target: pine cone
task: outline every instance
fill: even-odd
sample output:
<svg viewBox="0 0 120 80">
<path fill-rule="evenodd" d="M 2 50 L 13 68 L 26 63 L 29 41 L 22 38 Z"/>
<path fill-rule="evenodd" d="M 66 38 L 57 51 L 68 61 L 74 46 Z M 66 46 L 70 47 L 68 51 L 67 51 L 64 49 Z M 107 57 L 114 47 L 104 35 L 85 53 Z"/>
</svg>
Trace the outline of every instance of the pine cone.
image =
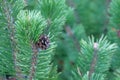
<svg viewBox="0 0 120 80">
<path fill-rule="evenodd" d="M 45 35 L 41 35 L 38 41 L 39 42 L 35 42 L 37 43 L 35 44 L 37 48 L 39 48 L 43 50 L 46 50 L 49 46 L 50 41 L 48 36 L 44 34 Z"/>
</svg>

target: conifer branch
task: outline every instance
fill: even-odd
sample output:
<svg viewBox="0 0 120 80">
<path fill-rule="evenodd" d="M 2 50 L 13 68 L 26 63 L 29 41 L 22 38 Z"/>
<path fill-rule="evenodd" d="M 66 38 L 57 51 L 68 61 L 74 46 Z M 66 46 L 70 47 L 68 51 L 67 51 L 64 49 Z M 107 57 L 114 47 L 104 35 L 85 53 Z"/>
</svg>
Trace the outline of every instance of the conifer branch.
<svg viewBox="0 0 120 80">
<path fill-rule="evenodd" d="M 78 41 L 72 32 L 71 28 L 68 26 L 66 26 L 65 29 L 69 36 L 72 37 L 72 38 L 74 42 L 75 47 L 76 47 L 79 52 L 81 51 L 80 48 L 79 42 Z"/>
<path fill-rule="evenodd" d="M 98 43 L 94 43 L 94 49 L 93 58 L 90 66 L 89 75 L 88 73 L 89 80 L 90 80 L 92 73 L 94 72 L 97 60 L 98 47 Z"/>
<path fill-rule="evenodd" d="M 16 58 L 16 54 L 17 52 L 16 47 L 16 43 L 14 35 L 15 31 L 14 33 L 15 29 L 14 31 L 14 20 L 12 16 L 12 12 L 11 7 L 6 0 L 2 0 L 3 4 L 3 8 L 5 15 L 5 17 L 7 21 L 7 26 L 10 39 L 11 42 L 12 52 L 14 63 L 15 71 L 17 71 L 17 67 L 16 62 L 17 64 Z"/>
<path fill-rule="evenodd" d="M 81 51 L 81 49 L 78 41 L 72 32 L 71 28 L 68 26 L 66 26 L 65 29 L 67 33 L 71 38 L 72 36 L 72 38 L 74 42 L 74 44 L 76 48 L 80 53 Z M 82 72 L 80 70 L 78 66 L 77 69 L 78 73 L 81 77 L 82 76 Z"/>
<path fill-rule="evenodd" d="M 33 52 L 31 64 L 31 66 L 30 70 L 31 68 L 30 73 L 30 79 L 28 80 L 33 80 L 35 73 L 36 66 L 37 60 L 38 51 L 36 45 L 34 44 L 33 43 L 32 48 Z"/>
</svg>

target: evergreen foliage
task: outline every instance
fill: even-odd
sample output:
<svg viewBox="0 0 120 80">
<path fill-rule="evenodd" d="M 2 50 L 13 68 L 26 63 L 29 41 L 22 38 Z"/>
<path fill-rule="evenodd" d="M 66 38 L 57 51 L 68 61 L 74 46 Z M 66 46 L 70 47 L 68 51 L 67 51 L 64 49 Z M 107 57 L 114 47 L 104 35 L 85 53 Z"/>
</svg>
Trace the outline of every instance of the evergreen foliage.
<svg viewBox="0 0 120 80">
<path fill-rule="evenodd" d="M 77 12 L 77 16 L 79 16 L 78 18 L 79 22 L 81 22 L 85 28 L 86 32 L 87 31 L 86 33 L 89 35 L 91 35 L 91 34 L 97 37 L 100 37 L 101 34 L 99 33 L 102 33 L 106 27 L 105 25 L 106 23 L 107 18 L 106 13 L 106 0 L 100 0 L 102 1 L 96 0 L 91 0 L 93 1 L 89 0 L 74 0 L 75 4 L 75 7 Z"/>
<path fill-rule="evenodd" d="M 119 55 L 120 47 L 120 27 L 119 29 L 120 23 L 120 0 L 63 0 L 0 0 L 0 80 L 120 80 L 120 59 L 119 61 L 120 53 Z M 101 33 L 103 35 L 100 37 Z M 94 36 L 88 37 L 90 35 Z M 108 9 L 109 15 L 107 12 Z"/>
<path fill-rule="evenodd" d="M 101 79 L 99 77 L 101 76 L 98 74 L 102 74 L 102 75 L 106 74 L 106 71 L 108 71 L 112 57 L 113 54 L 117 48 L 116 44 L 109 44 L 111 43 L 107 40 L 105 39 L 107 38 L 102 36 L 100 39 L 95 41 L 94 37 L 90 38 L 89 38 L 88 42 L 87 42 L 83 40 L 81 40 L 81 53 L 79 53 L 79 56 L 77 62 L 76 69 L 78 70 L 74 70 L 78 72 L 78 75 L 80 75 L 81 79 L 83 75 L 83 80 L 84 80 L 84 76 L 85 78 L 85 80 L 87 80 L 87 77 L 90 78 L 88 77 L 93 78 L 89 76 L 91 76 L 94 75 L 92 76 L 97 78 L 89 79 L 91 80 L 95 80 L 93 79 L 97 80 L 98 79 L 103 80 L 106 79 L 101 77 Z M 74 75 L 76 73 L 75 71 Z"/>
<path fill-rule="evenodd" d="M 116 71 L 120 68 L 120 60 L 119 59 L 120 55 L 119 50 L 120 52 L 120 41 L 119 43 L 120 39 L 119 30 L 120 30 L 119 26 L 120 26 L 119 24 L 120 20 L 120 9 L 119 11 L 120 5 L 120 0 L 112 0 L 110 4 L 109 12 L 110 14 L 110 22 L 109 23 L 110 25 L 108 34 L 109 38 L 112 42 L 116 42 L 118 46 L 118 48 L 114 55 L 112 59 L 111 66 L 108 76 L 108 80 L 115 80 L 118 75 L 114 74 L 119 72 Z"/>
<path fill-rule="evenodd" d="M 46 19 L 47 23 L 47 30 L 50 31 L 52 35 L 57 36 L 60 31 L 61 31 L 63 27 L 62 26 L 64 25 L 67 12 L 66 14 L 67 9 L 66 11 L 67 7 L 65 4 L 65 0 L 39 0 L 38 5 L 38 10 L 42 10 L 41 11 L 42 16 Z"/>
<path fill-rule="evenodd" d="M 95 74 L 93 73 L 90 79 L 91 80 L 106 80 L 104 78 L 106 77 L 102 74 Z M 82 79 L 83 80 L 89 80 L 88 75 L 88 73 L 84 75 Z"/>
<path fill-rule="evenodd" d="M 15 69 L 15 63 L 14 65 L 15 61 L 14 57 L 16 49 L 16 48 L 14 40 L 14 21 L 16 18 L 18 12 L 23 9 L 24 5 L 24 2 L 21 0 L 11 1 L 13 0 L 6 1 L 8 0 L 1 0 L 0 3 L 0 45 L 1 43 L 0 48 L 0 58 L 1 56 L 0 60 L 1 58 L 0 63 L 0 75 L 8 74 L 12 74 L 11 75 L 15 73 L 14 67 Z"/>
<path fill-rule="evenodd" d="M 52 39 L 54 39 L 52 37 L 59 32 L 62 25 L 64 24 L 65 20 L 65 15 L 62 15 L 64 12 L 66 15 L 65 10 L 65 6 L 61 6 L 61 5 L 65 5 L 65 1 L 60 1 L 52 0 L 54 1 L 49 0 L 50 3 L 48 5 L 48 1 L 43 0 L 39 0 L 39 4 L 36 6 L 39 7 L 34 9 L 36 10 L 27 10 L 27 5 L 29 8 L 29 4 L 23 0 L 13 1 L 2 0 L 1 3 L 1 21 L 5 21 L 4 22 L 1 22 L 1 30 L 0 28 L 2 34 L 0 35 L 3 40 L 0 41 L 1 44 L 3 44 L 3 45 L 0 46 L 1 62 L 1 67 L 3 68 L 0 68 L 1 75 L 5 75 L 9 74 L 13 76 L 18 76 L 18 78 L 22 79 L 26 78 L 30 78 L 31 80 L 36 79 L 34 80 L 44 79 L 44 80 L 48 79 L 48 80 L 52 79 L 56 79 L 57 75 L 58 74 L 54 75 L 51 75 L 51 72 L 54 74 L 54 72 L 50 70 L 54 70 L 51 61 L 52 60 L 51 58 L 54 54 L 53 55 L 54 52 L 53 51 L 56 46 Z M 36 43 L 41 35 L 44 35 L 42 34 L 46 34 L 49 36 L 50 40 L 50 45 L 49 49 L 45 50 L 41 50 L 37 49 L 37 51 L 38 55 L 35 55 L 34 48 Z M 44 8 L 49 9 L 49 6 L 51 6 L 50 12 L 49 10 L 45 10 Z M 52 13 L 54 9 L 56 9 L 55 14 L 52 14 Z M 49 18 L 51 19 L 49 24 L 48 20 Z M 53 32 L 52 30 L 59 30 Z M 55 8 L 56 5 L 58 5 L 59 6 Z M 48 14 L 51 12 L 51 15 Z M 59 17 L 54 17 L 54 16 L 58 16 Z M 5 23 L 6 28 L 4 26 Z M 32 70 L 31 68 L 33 68 L 33 72 Z M 47 13 L 46 14 L 46 15 L 43 14 Z M 49 25 L 53 24 L 52 25 L 52 26 Z M 47 29 L 51 28 L 50 29 L 50 30 Z M 9 12 L 4 12 L 7 11 Z M 5 19 L 6 21 L 3 20 Z M 7 43 L 5 44 L 2 43 Z M 9 46 L 8 48 L 6 47 Z M 7 26 L 8 24 L 8 28 Z M 7 40 L 8 38 L 8 42 Z M 35 62 L 34 60 L 35 58 Z"/>
</svg>

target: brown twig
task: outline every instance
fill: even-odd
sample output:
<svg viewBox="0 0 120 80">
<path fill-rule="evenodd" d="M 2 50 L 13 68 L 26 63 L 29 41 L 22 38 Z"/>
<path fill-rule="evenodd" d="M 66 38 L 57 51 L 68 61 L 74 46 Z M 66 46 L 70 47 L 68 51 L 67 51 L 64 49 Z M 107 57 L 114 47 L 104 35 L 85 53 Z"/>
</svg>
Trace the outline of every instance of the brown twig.
<svg viewBox="0 0 120 80">
<path fill-rule="evenodd" d="M 31 64 L 30 76 L 29 80 L 33 80 L 35 73 L 35 68 L 36 70 L 35 66 L 36 68 L 37 58 L 38 52 L 37 48 L 35 44 L 33 44 L 32 47 L 33 52 Z"/>
<path fill-rule="evenodd" d="M 2 3 L 3 6 L 3 10 L 5 14 L 5 17 L 7 21 L 8 26 L 7 24 L 7 28 L 8 30 L 10 37 L 9 35 L 11 43 L 12 51 L 14 62 L 15 71 L 17 72 L 17 67 L 16 63 L 17 65 L 16 54 L 17 52 L 16 47 L 16 43 L 14 35 L 15 34 L 14 30 L 15 32 L 14 27 L 14 21 L 12 16 L 12 12 L 10 4 L 8 4 L 7 0 L 2 0 L 3 5 Z M 17 74 L 17 73 L 16 72 L 16 74 Z"/>
<path fill-rule="evenodd" d="M 80 53 L 81 51 L 81 49 L 78 41 L 74 35 L 70 27 L 68 26 L 66 26 L 65 29 L 67 33 L 71 38 L 72 36 L 72 38 L 74 42 L 74 44 L 76 48 Z M 78 66 L 77 69 L 78 73 L 81 77 L 82 76 L 82 72 L 80 70 Z M 82 55 L 82 54 L 81 53 L 81 55 Z"/>
<path fill-rule="evenodd" d="M 66 26 L 65 29 L 69 36 L 71 36 L 74 42 L 75 46 L 79 52 L 81 51 L 80 48 L 79 42 L 78 41 L 72 32 L 71 28 L 68 26 Z"/>
<path fill-rule="evenodd" d="M 92 73 L 94 72 L 97 60 L 98 47 L 98 44 L 96 43 L 94 43 L 94 49 L 93 58 L 90 66 L 89 75 L 88 73 L 89 80 L 90 80 Z"/>
</svg>

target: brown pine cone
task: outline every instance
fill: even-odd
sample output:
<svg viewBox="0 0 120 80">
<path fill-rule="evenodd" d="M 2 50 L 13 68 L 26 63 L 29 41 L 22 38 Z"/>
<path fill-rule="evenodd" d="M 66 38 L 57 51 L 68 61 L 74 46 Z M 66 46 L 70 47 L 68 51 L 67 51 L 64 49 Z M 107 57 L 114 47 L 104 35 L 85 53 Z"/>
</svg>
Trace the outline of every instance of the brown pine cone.
<svg viewBox="0 0 120 80">
<path fill-rule="evenodd" d="M 49 47 L 50 43 L 49 45 L 50 41 L 48 36 L 44 34 L 45 35 L 41 35 L 39 39 L 36 43 L 36 45 L 35 43 L 36 47 L 42 49 L 40 50 L 45 50 Z"/>
</svg>

